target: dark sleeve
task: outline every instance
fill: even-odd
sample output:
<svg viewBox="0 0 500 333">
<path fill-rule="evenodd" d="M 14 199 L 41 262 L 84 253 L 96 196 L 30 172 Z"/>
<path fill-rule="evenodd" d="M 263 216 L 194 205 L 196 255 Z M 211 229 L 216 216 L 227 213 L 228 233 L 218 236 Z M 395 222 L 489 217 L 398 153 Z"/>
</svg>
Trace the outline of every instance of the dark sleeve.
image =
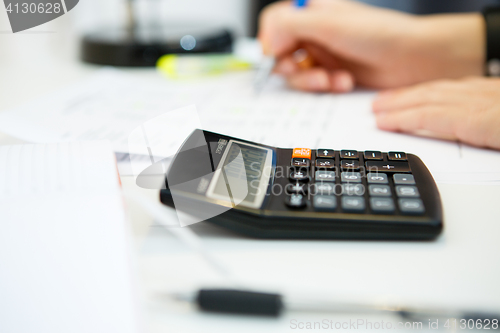
<svg viewBox="0 0 500 333">
<path fill-rule="evenodd" d="M 497 77 L 500 76 L 500 4 L 495 6 L 489 6 L 483 9 L 483 13 L 485 21 L 486 29 L 486 65 L 485 71 L 488 76 L 493 76 Z"/>
</svg>

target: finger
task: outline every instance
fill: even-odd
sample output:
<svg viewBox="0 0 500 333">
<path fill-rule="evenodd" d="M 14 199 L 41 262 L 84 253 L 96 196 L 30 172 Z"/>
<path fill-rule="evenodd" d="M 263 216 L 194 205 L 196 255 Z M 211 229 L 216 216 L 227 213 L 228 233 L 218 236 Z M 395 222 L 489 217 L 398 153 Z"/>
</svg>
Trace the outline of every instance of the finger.
<svg viewBox="0 0 500 333">
<path fill-rule="evenodd" d="M 287 78 L 288 84 L 293 88 L 300 90 L 318 92 L 324 92 L 329 91 L 330 86 L 330 82 L 328 73 L 325 69 L 317 67 L 307 70 L 303 70 L 291 75 Z"/>
<path fill-rule="evenodd" d="M 285 50 L 290 51 L 294 49 L 297 42 L 296 38 L 287 38 L 280 33 L 280 23 L 276 22 L 278 18 L 282 17 L 282 12 L 286 11 L 285 6 L 291 7 L 292 3 L 289 1 L 285 1 L 281 2 L 278 2 L 265 7 L 259 18 L 259 28 L 257 36 L 262 45 L 263 53 L 269 55 L 281 56 L 287 52 Z"/>
<path fill-rule="evenodd" d="M 302 48 L 294 52 L 292 56 L 299 68 L 303 70 L 311 68 L 315 66 L 316 62 L 315 60 L 310 53 L 306 49 Z"/>
<path fill-rule="evenodd" d="M 409 133 L 421 133 L 425 131 L 436 136 L 444 136 L 454 138 L 456 137 L 454 131 L 456 122 L 460 121 L 453 109 L 440 106 L 431 105 L 407 109 L 397 112 L 393 112 L 376 114 L 376 118 L 377 126 L 381 129 L 389 131 L 399 131 Z"/>
<path fill-rule="evenodd" d="M 419 86 L 408 88 L 385 91 L 381 93 L 377 96 L 373 102 L 373 110 L 375 113 L 388 112 L 407 109 L 410 108 L 417 107 L 430 102 L 425 96 L 426 94 L 425 87 L 423 88 Z"/>
<path fill-rule="evenodd" d="M 296 89 L 307 91 L 322 92 L 346 92 L 351 91 L 354 87 L 354 78 L 351 73 L 344 70 L 339 70 L 329 71 L 323 68 L 316 67 L 307 70 L 303 70 L 293 74 L 288 77 L 288 82 L 290 86 Z"/>
<path fill-rule="evenodd" d="M 441 105 L 445 104 L 456 103 L 457 98 L 456 93 L 460 86 L 455 81 L 436 81 L 428 83 L 419 84 L 409 88 L 404 88 L 388 90 L 381 93 L 375 98 L 372 106 L 375 113 L 397 111 L 427 105 Z"/>
<path fill-rule="evenodd" d="M 300 70 L 310 69 L 316 65 L 332 70 L 341 68 L 338 60 L 320 47 L 307 43 L 299 45 L 302 47 L 290 54 L 288 54 L 279 59 L 275 67 L 274 72 L 288 76 Z"/>
<path fill-rule="evenodd" d="M 332 53 L 325 49 L 325 48 L 315 44 L 309 43 L 304 43 L 303 48 L 310 58 L 314 59 L 314 63 L 319 66 L 328 69 L 338 69 L 343 67 L 340 61 L 337 56 L 333 56 Z"/>
<path fill-rule="evenodd" d="M 260 16 L 258 37 L 262 45 L 265 54 L 273 55 L 279 57 L 296 49 L 299 41 L 306 41 L 315 43 L 321 45 L 330 40 L 326 32 L 330 32 L 329 26 L 335 21 L 328 12 L 338 13 L 334 10 L 345 2 L 351 11 L 355 5 L 350 4 L 350 1 L 337 0 L 329 3 L 317 1 L 312 1 L 306 8 L 298 9 L 293 6 L 292 2 L 288 1 L 276 3 L 266 7 Z M 339 16 L 344 17 L 339 12 Z"/>
<path fill-rule="evenodd" d="M 276 73 L 288 76 L 299 71 L 299 66 L 295 60 L 294 61 L 293 56 L 289 55 L 281 59 L 279 59 L 273 71 Z"/>
<path fill-rule="evenodd" d="M 340 93 L 349 92 L 353 90 L 355 85 L 355 80 L 353 74 L 345 70 L 335 70 L 330 72 L 331 91 Z"/>
</svg>

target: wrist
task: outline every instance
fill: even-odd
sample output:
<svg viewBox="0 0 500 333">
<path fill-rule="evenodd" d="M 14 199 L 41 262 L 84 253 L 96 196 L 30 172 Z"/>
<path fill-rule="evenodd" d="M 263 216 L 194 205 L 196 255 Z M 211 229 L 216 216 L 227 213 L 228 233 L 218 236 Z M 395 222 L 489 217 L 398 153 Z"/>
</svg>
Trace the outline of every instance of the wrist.
<svg viewBox="0 0 500 333">
<path fill-rule="evenodd" d="M 436 69 L 439 73 L 440 77 L 451 78 L 457 78 L 470 75 L 480 76 L 484 75 L 484 65 L 486 57 L 485 53 L 486 47 L 485 24 L 483 16 L 477 12 L 470 14 L 453 14 L 424 16 L 420 18 L 419 39 L 425 52 L 435 61 Z"/>
</svg>

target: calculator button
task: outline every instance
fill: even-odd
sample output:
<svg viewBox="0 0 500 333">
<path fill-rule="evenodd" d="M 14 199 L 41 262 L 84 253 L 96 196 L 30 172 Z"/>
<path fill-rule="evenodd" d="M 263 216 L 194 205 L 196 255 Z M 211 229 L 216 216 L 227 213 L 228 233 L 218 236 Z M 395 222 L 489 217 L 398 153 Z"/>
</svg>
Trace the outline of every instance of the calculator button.
<svg viewBox="0 0 500 333">
<path fill-rule="evenodd" d="M 361 174 L 358 172 L 343 172 L 341 175 L 341 181 L 344 182 L 361 183 Z"/>
<path fill-rule="evenodd" d="M 365 210 L 365 201 L 363 197 L 349 196 L 351 197 L 342 197 L 341 200 L 342 208 L 344 211 L 355 212 L 361 212 Z"/>
<path fill-rule="evenodd" d="M 316 159 L 315 164 L 316 168 L 327 169 L 334 169 L 334 161 L 331 159 Z"/>
<path fill-rule="evenodd" d="M 290 180 L 294 181 L 305 182 L 306 182 L 310 181 L 310 177 L 307 171 L 308 170 L 295 170 L 291 172 L 289 176 Z"/>
<path fill-rule="evenodd" d="M 340 155 L 341 158 L 348 159 L 357 159 L 359 158 L 359 154 L 358 151 L 352 150 L 341 150 Z"/>
<path fill-rule="evenodd" d="M 328 158 L 333 159 L 335 155 L 334 154 L 334 150 L 328 149 L 318 149 L 316 153 L 316 157 L 319 158 Z"/>
<path fill-rule="evenodd" d="M 394 183 L 397 185 L 414 185 L 415 183 L 414 176 L 410 174 L 396 174 L 392 177 L 394 178 Z"/>
<path fill-rule="evenodd" d="M 368 173 L 367 176 L 367 182 L 371 184 L 388 184 L 388 178 L 386 174 L 382 173 Z"/>
<path fill-rule="evenodd" d="M 364 159 L 367 160 L 382 160 L 383 158 L 382 152 L 378 151 L 365 151 L 364 154 Z"/>
<path fill-rule="evenodd" d="M 400 210 L 403 214 L 422 214 L 426 211 L 425 210 L 422 200 L 418 199 L 399 199 L 398 202 Z"/>
<path fill-rule="evenodd" d="M 356 160 L 342 160 L 341 163 L 341 168 L 344 170 L 354 171 L 358 171 L 359 169 L 359 162 Z"/>
<path fill-rule="evenodd" d="M 387 185 L 369 185 L 369 192 L 370 196 L 391 196 L 391 191 L 389 186 Z"/>
<path fill-rule="evenodd" d="M 360 184 L 343 184 L 342 187 L 342 193 L 343 195 L 352 196 L 363 196 L 365 192 L 364 186 Z"/>
<path fill-rule="evenodd" d="M 315 177 L 316 181 L 329 181 L 334 182 L 336 176 L 335 171 L 328 171 L 320 170 L 315 172 Z"/>
<path fill-rule="evenodd" d="M 288 207 L 293 208 L 302 208 L 306 207 L 307 203 L 306 198 L 304 195 L 300 194 L 292 194 L 286 198 L 285 203 Z"/>
<path fill-rule="evenodd" d="M 335 189 L 333 184 L 329 182 L 322 182 L 320 183 L 316 183 L 315 186 L 315 193 L 322 195 L 330 195 L 334 193 L 334 189 Z"/>
<path fill-rule="evenodd" d="M 378 213 L 393 213 L 395 210 L 395 206 L 393 200 L 389 198 L 371 198 L 370 201 L 370 206 L 373 212 Z"/>
<path fill-rule="evenodd" d="M 399 197 L 419 197 L 419 193 L 417 187 L 413 186 L 396 186 L 396 192 Z"/>
<path fill-rule="evenodd" d="M 409 166 L 408 162 L 396 161 L 367 161 L 366 164 L 367 171 L 374 173 L 377 172 L 389 172 L 398 173 L 411 172 L 410 166 Z"/>
<path fill-rule="evenodd" d="M 292 158 L 302 158 L 311 159 L 311 149 L 305 148 L 294 148 Z"/>
<path fill-rule="evenodd" d="M 293 166 L 299 167 L 303 167 L 307 168 L 310 167 L 310 163 L 311 163 L 309 159 L 301 158 L 293 158 L 291 164 Z"/>
<path fill-rule="evenodd" d="M 323 195 L 318 195 L 313 198 L 313 205 L 315 209 L 320 210 L 335 210 L 337 206 L 337 199 L 335 196 Z"/>
<path fill-rule="evenodd" d="M 291 194 L 296 194 L 294 193 L 302 194 L 306 195 L 308 191 L 308 187 L 304 184 L 298 183 L 298 182 L 294 184 L 287 184 L 285 188 L 285 193 L 290 195 Z"/>
<path fill-rule="evenodd" d="M 407 156 L 406 153 L 402 152 L 388 152 L 388 159 L 391 161 L 405 161 L 407 160 Z"/>
</svg>

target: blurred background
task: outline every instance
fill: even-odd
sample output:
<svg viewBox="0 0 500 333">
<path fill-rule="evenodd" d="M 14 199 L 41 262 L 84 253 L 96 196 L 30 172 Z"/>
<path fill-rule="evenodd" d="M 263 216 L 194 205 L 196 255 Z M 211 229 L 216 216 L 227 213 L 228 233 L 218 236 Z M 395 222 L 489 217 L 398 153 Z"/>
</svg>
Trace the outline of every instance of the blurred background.
<svg viewBox="0 0 500 333">
<path fill-rule="evenodd" d="M 160 20 L 164 22 L 184 20 L 219 23 L 231 28 L 236 36 L 255 36 L 257 29 L 257 20 L 258 14 L 263 7 L 275 1 L 271 0 L 215 0 L 211 1 L 201 0 L 135 0 L 134 3 L 139 23 L 143 23 L 153 20 Z M 407 12 L 421 14 L 449 12 L 456 12 L 479 11 L 488 4 L 499 3 L 499 0 L 360 0 L 363 2 L 383 7 L 391 8 Z M 92 29 L 96 25 L 108 24 L 112 25 L 119 24 L 124 24 L 126 15 L 125 10 L 125 0 L 81 0 L 78 6 L 76 23 L 79 29 L 84 30 Z"/>
<path fill-rule="evenodd" d="M 254 37 L 257 31 L 259 13 L 271 0 L 94 0 L 80 0 L 78 5 L 64 16 L 37 27 L 12 35 L 6 11 L 0 9 L 0 71 L 3 75 L 0 79 L 0 88 L 4 93 L 0 105 L 0 110 L 14 106 L 27 98 L 22 92 L 26 89 L 31 90 L 30 99 L 74 81 L 95 70 L 96 66 L 89 66 L 81 62 L 82 36 L 87 36 L 93 32 L 101 33 L 119 27 L 126 27 L 130 8 L 136 16 L 136 27 L 150 27 L 156 24 L 168 25 L 167 29 L 180 23 L 193 22 L 200 24 L 213 24 L 228 30 L 235 39 L 242 37 Z M 500 4 L 499 0 L 363 0 L 363 2 L 413 13 L 425 14 L 433 13 L 479 11 L 486 5 L 495 3 Z"/>
</svg>

